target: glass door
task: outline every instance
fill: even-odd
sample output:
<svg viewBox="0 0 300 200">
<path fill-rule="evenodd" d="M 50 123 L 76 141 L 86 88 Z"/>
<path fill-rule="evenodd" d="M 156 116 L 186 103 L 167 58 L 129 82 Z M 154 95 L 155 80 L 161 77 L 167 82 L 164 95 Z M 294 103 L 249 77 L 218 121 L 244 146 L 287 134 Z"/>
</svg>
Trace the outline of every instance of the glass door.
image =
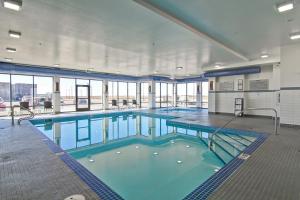
<svg viewBox="0 0 300 200">
<path fill-rule="evenodd" d="M 88 85 L 76 85 L 76 111 L 89 111 L 90 109 L 90 86 Z"/>
</svg>

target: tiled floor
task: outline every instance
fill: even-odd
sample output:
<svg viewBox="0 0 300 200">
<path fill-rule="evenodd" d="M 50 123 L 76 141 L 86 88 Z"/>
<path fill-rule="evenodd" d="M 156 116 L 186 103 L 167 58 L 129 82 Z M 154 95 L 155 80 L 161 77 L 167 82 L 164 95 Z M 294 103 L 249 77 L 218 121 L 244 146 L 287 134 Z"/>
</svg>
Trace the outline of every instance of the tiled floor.
<svg viewBox="0 0 300 200">
<path fill-rule="evenodd" d="M 10 127 L 10 121 L 6 120 L 0 120 L 0 200 L 15 199 L 30 200 L 39 199 L 59 200 L 73 194 L 83 194 L 88 199 L 98 199 L 95 193 L 89 189 L 87 185 L 64 164 L 56 155 L 51 152 L 41 139 L 41 136 L 33 132 L 31 126 L 25 125 Z M 281 127 L 279 136 L 273 135 L 274 128 L 272 119 L 256 118 L 241 118 L 232 123 L 227 127 L 270 133 L 270 136 L 264 144 L 222 185 L 210 196 L 210 199 L 228 199 L 232 200 L 236 199 L 240 200 L 245 199 L 282 199 L 287 200 L 300 199 L 300 130 L 296 128 Z M 177 120 L 210 125 L 219 126 L 223 125 L 232 116 L 218 115 L 208 115 L 205 110 L 200 113 L 191 113 L 187 115 L 180 113 L 168 113 L 171 115 L 181 116 Z"/>
</svg>

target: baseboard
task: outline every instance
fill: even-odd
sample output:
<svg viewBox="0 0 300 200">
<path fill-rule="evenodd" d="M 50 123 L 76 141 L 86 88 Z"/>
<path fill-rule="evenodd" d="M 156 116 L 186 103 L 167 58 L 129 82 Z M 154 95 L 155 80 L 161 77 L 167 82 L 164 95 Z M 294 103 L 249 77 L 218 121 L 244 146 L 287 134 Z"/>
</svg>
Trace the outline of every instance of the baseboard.
<svg viewBox="0 0 300 200">
<path fill-rule="evenodd" d="M 279 123 L 281 124 L 279 125 L 283 127 L 294 128 L 300 128 L 300 125 L 292 124 Z"/>
</svg>

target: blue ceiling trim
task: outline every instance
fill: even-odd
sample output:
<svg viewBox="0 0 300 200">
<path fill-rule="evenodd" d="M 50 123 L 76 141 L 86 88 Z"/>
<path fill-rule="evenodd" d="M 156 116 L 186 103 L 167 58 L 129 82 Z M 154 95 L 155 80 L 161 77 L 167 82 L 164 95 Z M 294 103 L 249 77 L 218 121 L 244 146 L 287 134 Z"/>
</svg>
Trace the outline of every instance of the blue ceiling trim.
<svg viewBox="0 0 300 200">
<path fill-rule="evenodd" d="M 78 70 L 67 69 L 51 67 L 37 66 L 25 65 L 12 63 L 0 62 L 0 73 L 22 74 L 29 75 L 55 76 L 55 75 L 63 77 L 77 78 L 88 79 L 96 79 L 113 80 L 136 81 L 145 81 L 180 82 L 186 82 L 207 81 L 207 78 L 203 74 L 197 77 L 184 78 L 180 79 L 172 79 L 168 77 L 162 76 L 153 76 L 155 75 L 137 77 L 137 76 L 122 75 L 116 74 L 107 73 L 93 72 L 89 72 Z"/>
<path fill-rule="evenodd" d="M 261 67 L 259 66 L 249 66 L 251 67 L 246 67 L 235 69 L 227 69 L 215 71 L 208 72 L 204 73 L 204 76 L 207 77 L 212 77 L 229 76 L 238 75 L 247 74 L 260 73 L 261 71 Z"/>
<path fill-rule="evenodd" d="M 19 74 L 19 73 L 33 75 L 44 75 L 49 76 L 49 74 L 52 75 L 56 75 L 66 77 L 80 78 L 99 79 L 120 80 L 135 81 L 139 80 L 139 77 L 132 76 L 126 75 L 122 75 L 106 73 L 93 72 L 89 72 L 77 70 L 65 69 L 51 67 L 33 66 L 16 64 L 10 63 L 0 62 L 0 72 L 6 73 Z"/>
<path fill-rule="evenodd" d="M 193 77 L 185 78 L 181 79 L 177 79 L 177 82 L 207 82 L 208 80 L 209 79 L 205 77 L 204 74 L 199 75 L 201 76 Z"/>
</svg>

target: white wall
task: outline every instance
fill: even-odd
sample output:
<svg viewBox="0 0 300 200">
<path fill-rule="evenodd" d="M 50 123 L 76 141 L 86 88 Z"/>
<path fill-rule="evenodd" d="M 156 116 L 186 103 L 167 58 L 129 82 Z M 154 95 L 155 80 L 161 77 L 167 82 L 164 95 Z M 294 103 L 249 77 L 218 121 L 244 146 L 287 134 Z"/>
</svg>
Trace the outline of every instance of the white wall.
<svg viewBox="0 0 300 200">
<path fill-rule="evenodd" d="M 300 43 L 287 46 L 283 46 L 281 49 L 281 75 L 280 73 L 281 79 L 280 83 L 281 89 L 281 101 L 280 105 L 281 115 L 281 123 L 287 124 L 300 125 Z"/>
<path fill-rule="evenodd" d="M 242 75 L 221 77 L 215 78 L 216 91 L 211 91 L 209 94 L 209 107 L 216 108 L 214 112 L 221 113 L 227 113 L 234 114 L 234 98 L 244 98 L 245 108 L 256 107 L 254 108 L 265 107 L 269 107 L 276 108 L 279 112 L 280 108 L 277 96 L 278 96 L 280 87 L 280 70 L 279 66 L 275 65 L 271 65 L 262 67 L 261 73 L 256 74 Z M 269 87 L 267 91 L 249 91 L 249 80 L 261 80 L 263 79 L 269 79 Z M 220 82 L 234 81 L 234 91 L 220 91 Z M 248 111 L 247 114 L 269 116 L 273 116 L 273 113 L 270 111 Z M 238 91 L 238 82 L 239 78 L 243 80 L 244 86 L 243 91 Z M 213 108 L 208 111 L 212 112 Z M 215 102 L 212 101 L 214 98 Z"/>
</svg>

